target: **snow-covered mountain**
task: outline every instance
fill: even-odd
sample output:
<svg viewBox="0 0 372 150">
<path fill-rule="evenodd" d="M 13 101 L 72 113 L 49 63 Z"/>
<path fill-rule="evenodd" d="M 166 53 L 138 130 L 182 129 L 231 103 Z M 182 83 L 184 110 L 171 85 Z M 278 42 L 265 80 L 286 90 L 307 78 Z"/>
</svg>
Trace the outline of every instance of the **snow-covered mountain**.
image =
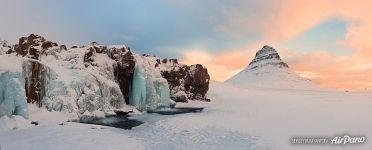
<svg viewBox="0 0 372 150">
<path fill-rule="evenodd" d="M 302 77 L 290 69 L 288 65 L 281 59 L 278 53 L 275 49 L 267 45 L 257 52 L 255 57 L 249 64 L 249 65 L 240 72 L 224 82 L 246 88 L 254 88 L 277 89 L 297 89 L 308 90 L 321 89 L 320 87 L 314 84 L 308 79 Z"/>
<path fill-rule="evenodd" d="M 55 42 L 48 41 L 42 36 L 32 34 L 27 37 L 20 38 L 18 44 L 12 45 L 6 42 L 1 42 L 0 65 L 0 117 L 4 115 L 21 115 L 27 118 L 27 103 L 37 104 L 40 107 L 44 107 L 50 111 L 62 111 L 71 114 L 73 118 L 79 119 L 84 118 L 101 117 L 112 114 L 118 111 L 131 111 L 135 109 L 142 111 L 152 110 L 167 107 L 174 105 L 173 101 L 186 102 L 189 100 L 199 100 L 208 101 L 206 94 L 209 88 L 209 76 L 206 68 L 199 64 L 190 66 L 179 64 L 175 58 L 170 61 L 153 56 L 136 54 L 132 52 L 128 46 L 124 45 L 114 45 L 104 46 L 94 42 L 89 45 L 79 47 L 75 46 L 68 48 L 64 45 L 59 45 Z"/>
</svg>

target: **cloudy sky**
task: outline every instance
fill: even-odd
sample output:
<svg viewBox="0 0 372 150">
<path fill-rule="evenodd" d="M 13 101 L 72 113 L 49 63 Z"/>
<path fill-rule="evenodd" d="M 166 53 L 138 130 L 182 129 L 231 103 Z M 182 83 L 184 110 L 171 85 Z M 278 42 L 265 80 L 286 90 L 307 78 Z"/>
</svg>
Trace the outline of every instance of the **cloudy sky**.
<svg viewBox="0 0 372 150">
<path fill-rule="evenodd" d="M 201 63 L 207 66 L 213 80 L 222 81 L 230 77 L 246 66 L 254 56 L 255 52 L 265 45 L 270 45 L 277 49 L 282 57 L 290 66 L 293 70 L 321 85 L 328 87 L 344 89 L 372 89 L 372 15 L 370 7 L 372 3 L 368 0 L 233 0 L 160 0 L 154 1 L 140 0 L 20 0 L 2 0 L 0 7 L 0 38 L 13 42 L 16 42 L 19 37 L 34 33 L 40 34 L 50 40 L 71 45 L 80 45 L 96 41 L 102 44 L 127 44 L 138 53 L 147 53 L 163 57 L 170 57 L 179 58 L 184 64 Z"/>
</svg>

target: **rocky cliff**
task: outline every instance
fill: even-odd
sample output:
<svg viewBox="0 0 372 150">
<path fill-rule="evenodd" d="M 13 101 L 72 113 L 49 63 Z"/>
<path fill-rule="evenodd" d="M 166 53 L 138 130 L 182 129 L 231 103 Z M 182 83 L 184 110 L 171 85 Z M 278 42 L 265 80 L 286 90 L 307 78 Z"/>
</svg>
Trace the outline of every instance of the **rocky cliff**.
<svg viewBox="0 0 372 150">
<path fill-rule="evenodd" d="M 126 105 L 141 108 L 140 110 L 145 110 L 148 108 L 155 109 L 146 105 L 155 105 L 157 97 L 161 97 L 162 102 L 168 96 L 173 100 L 179 102 L 186 102 L 189 100 L 195 100 L 210 101 L 206 96 L 209 86 L 209 75 L 207 69 L 200 64 L 188 66 L 183 64 L 179 64 L 176 59 L 161 59 L 155 56 L 143 55 L 139 55 L 132 52 L 128 46 L 124 45 L 103 46 L 94 41 L 90 45 L 84 46 L 67 48 L 67 46 L 58 44 L 47 40 L 41 36 L 32 34 L 27 37 L 20 38 L 18 44 L 12 45 L 8 43 L 2 42 L 2 52 L 0 56 L 18 60 L 22 62 L 22 73 L 25 79 L 25 93 L 28 103 L 35 103 L 50 110 L 74 112 L 80 117 L 85 116 L 104 114 L 108 114 L 120 109 L 128 109 Z M 133 94 L 145 94 L 146 98 L 137 95 L 136 105 L 131 103 L 133 103 Z M 0 99 L 0 103 L 7 101 L 4 99 Z M 162 88 L 156 89 L 159 84 Z M 164 86 L 169 90 L 163 90 Z M 147 107 L 137 106 L 137 105 L 143 105 Z M 142 100 L 147 102 L 137 102 Z M 141 91 L 135 93 L 132 91 Z M 140 73 L 137 69 L 141 69 Z"/>
</svg>

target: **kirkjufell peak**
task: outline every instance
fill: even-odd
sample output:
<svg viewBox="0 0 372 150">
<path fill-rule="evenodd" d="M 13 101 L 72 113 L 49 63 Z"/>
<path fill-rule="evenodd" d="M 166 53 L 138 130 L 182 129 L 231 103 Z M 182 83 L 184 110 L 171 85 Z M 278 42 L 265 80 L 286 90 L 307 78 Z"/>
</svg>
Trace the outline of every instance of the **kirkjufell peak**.
<svg viewBox="0 0 372 150">
<path fill-rule="evenodd" d="M 254 69 L 265 66 L 269 65 L 272 66 L 276 66 L 280 68 L 289 68 L 287 64 L 281 60 L 281 59 L 277 51 L 273 48 L 267 45 L 266 44 L 263 48 L 256 52 L 256 55 L 254 59 L 250 62 L 248 67 L 246 68 L 249 69 Z"/>
<path fill-rule="evenodd" d="M 280 57 L 278 52 L 273 48 L 269 46 L 265 45 L 263 48 L 257 51 L 254 59 L 250 62 L 248 66 L 240 72 L 224 82 L 243 87 L 254 88 L 263 88 L 286 89 L 319 89 L 320 87 L 314 84 L 308 79 L 304 78 L 300 76 L 289 68 L 288 64 L 283 61 Z"/>
</svg>

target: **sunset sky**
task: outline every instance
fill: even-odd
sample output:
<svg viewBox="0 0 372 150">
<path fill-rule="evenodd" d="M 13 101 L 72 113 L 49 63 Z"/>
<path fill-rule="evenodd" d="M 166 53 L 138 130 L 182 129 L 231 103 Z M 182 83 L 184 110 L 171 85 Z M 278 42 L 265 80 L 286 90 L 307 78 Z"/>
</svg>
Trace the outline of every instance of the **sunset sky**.
<svg viewBox="0 0 372 150">
<path fill-rule="evenodd" d="M 13 42 L 17 42 L 18 38 L 33 33 L 40 34 L 50 40 L 70 45 L 85 44 L 95 41 L 102 44 L 127 44 L 138 53 L 147 53 L 162 57 L 170 57 L 179 58 L 181 62 L 189 64 L 200 63 L 208 67 L 212 79 L 222 81 L 230 77 L 245 67 L 263 45 L 269 45 L 277 49 L 284 61 L 288 63 L 291 69 L 323 86 L 341 89 L 372 89 L 372 12 L 370 0 L 239 0 L 160 0 L 154 1 L 134 0 L 3 0 L 0 6 L 1 19 L 0 24 L 0 38 Z"/>
</svg>

